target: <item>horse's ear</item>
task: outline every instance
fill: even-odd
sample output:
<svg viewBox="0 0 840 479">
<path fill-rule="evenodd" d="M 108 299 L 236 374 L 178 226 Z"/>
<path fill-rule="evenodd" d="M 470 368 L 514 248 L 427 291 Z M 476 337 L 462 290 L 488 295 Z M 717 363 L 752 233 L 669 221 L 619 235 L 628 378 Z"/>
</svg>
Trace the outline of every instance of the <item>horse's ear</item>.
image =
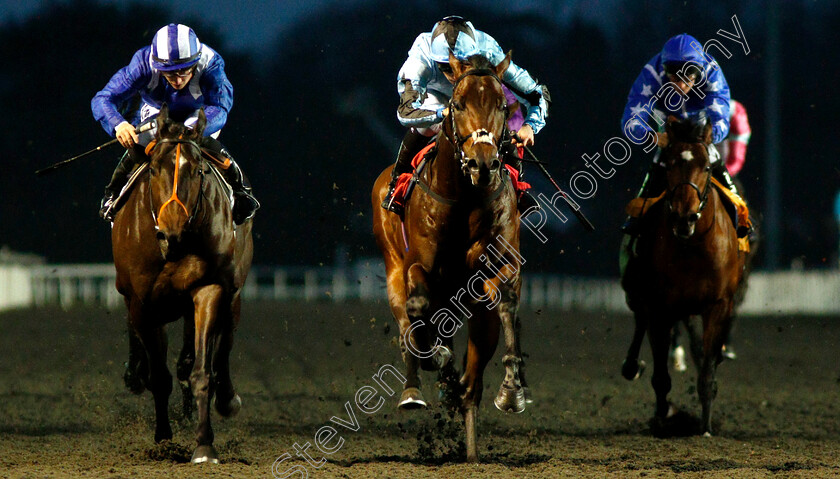
<svg viewBox="0 0 840 479">
<path fill-rule="evenodd" d="M 197 121 L 193 129 L 195 137 L 200 139 L 202 137 L 207 123 L 203 106 L 199 111 Z"/>
<path fill-rule="evenodd" d="M 712 124 L 707 122 L 703 130 L 703 142 L 707 145 L 711 144 L 712 142 L 712 138 L 713 128 Z"/>
<path fill-rule="evenodd" d="M 512 51 L 513 50 L 509 50 L 505 57 L 495 68 L 496 75 L 501 78 L 509 67 L 511 61 Z"/>
<path fill-rule="evenodd" d="M 169 109 L 167 104 L 163 103 L 158 114 L 156 118 L 157 126 L 156 130 L 158 138 L 161 138 L 165 136 L 164 133 L 168 132 L 169 120 Z"/>
<path fill-rule="evenodd" d="M 449 64 L 452 69 L 454 78 L 460 78 L 464 71 L 466 70 L 467 66 L 464 64 L 453 55 L 450 50 L 449 57 Z"/>
</svg>

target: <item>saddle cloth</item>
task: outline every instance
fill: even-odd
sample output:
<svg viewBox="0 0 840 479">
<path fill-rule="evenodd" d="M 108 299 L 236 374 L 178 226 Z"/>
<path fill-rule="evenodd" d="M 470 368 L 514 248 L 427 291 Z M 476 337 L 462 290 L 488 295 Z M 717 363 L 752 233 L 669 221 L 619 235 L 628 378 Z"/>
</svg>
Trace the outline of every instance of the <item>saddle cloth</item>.
<svg viewBox="0 0 840 479">
<path fill-rule="evenodd" d="M 735 227 L 743 227 L 751 229 L 752 225 L 749 215 L 749 210 L 744 200 L 722 184 L 716 178 L 711 178 L 713 184 L 718 191 L 725 207 Z M 625 209 L 627 215 L 638 218 L 644 215 L 650 208 L 661 200 L 666 195 L 663 191 L 659 196 L 652 198 L 635 198 L 628 203 Z M 739 250 L 745 252 L 749 252 L 749 236 L 738 239 L 739 243 Z"/>
<path fill-rule="evenodd" d="M 421 150 L 412 160 L 411 164 L 412 168 L 412 172 L 401 174 L 397 180 L 394 192 L 393 201 L 398 204 L 404 207 L 408 200 L 411 193 L 408 189 L 411 179 L 416 173 L 418 167 L 425 157 L 431 153 L 436 145 L 436 142 L 432 142 Z M 531 184 L 519 180 L 519 173 L 513 166 L 504 163 L 518 197 L 521 192 L 531 188 Z M 520 151 L 520 158 L 524 152 Z M 405 196 L 408 192 L 408 197 Z"/>
</svg>

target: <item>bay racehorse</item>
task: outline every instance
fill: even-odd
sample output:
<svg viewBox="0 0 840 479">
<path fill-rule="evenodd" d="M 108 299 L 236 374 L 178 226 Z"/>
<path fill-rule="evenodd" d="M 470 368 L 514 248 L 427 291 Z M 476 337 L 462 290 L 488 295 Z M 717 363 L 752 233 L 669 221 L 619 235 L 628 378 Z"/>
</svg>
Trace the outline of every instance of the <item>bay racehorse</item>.
<svg viewBox="0 0 840 479">
<path fill-rule="evenodd" d="M 511 62 L 510 54 L 496 67 L 479 55 L 462 62 L 450 56 L 455 80 L 448 114 L 437 137 L 437 153 L 419 176 L 418 187 L 405 205 L 404 219 L 379 207 L 388 189 L 391 168 L 384 170 L 375 182 L 372 193 L 374 233 L 385 260 L 389 303 L 400 332 L 400 344 L 407 380 L 398 405 L 404 409 L 425 407 L 417 369 L 454 371 L 451 360 L 452 337 L 466 318 L 468 326 L 468 341 L 463 375 L 448 385 L 465 420 L 467 457 L 469 461 L 478 461 L 475 432 L 476 415 L 483 389 L 483 373 L 496 348 L 501 329 L 505 344 L 504 364 L 506 375 L 494 403 L 500 410 L 521 413 L 526 405 L 520 373 L 521 355 L 518 342 L 518 313 L 523 259 L 519 253 L 519 216 L 515 191 L 502 164 L 501 146 L 507 118 L 513 105 L 507 105 L 500 78 Z"/>
<path fill-rule="evenodd" d="M 164 105 L 157 119 L 157 136 L 147 149 L 150 161 L 123 208 L 115 216 L 112 231 L 113 256 L 117 274 L 116 285 L 128 309 L 129 357 L 125 378 L 126 385 L 137 394 L 148 388 L 154 396 L 156 423 L 154 439 L 158 443 L 173 438 L 168 415 L 168 401 L 172 388 L 172 377 L 166 365 L 167 341 L 164 325 L 184 317 L 184 346 L 178 362 L 177 373 L 182 385 L 186 415 L 193 400 L 198 412 L 196 435 L 197 443 L 192 462 L 218 462 L 210 420 L 209 406 L 215 394 L 215 409 L 223 416 L 235 415 L 242 405 L 230 378 L 229 356 L 240 313 L 240 296 L 252 259 L 251 220 L 235 228 L 232 220 L 230 195 L 202 154 L 200 144 L 206 120 L 202 109 L 194 129 L 189 129 L 168 119 L 168 108 Z"/>
<path fill-rule="evenodd" d="M 711 141 L 712 125 L 705 123 L 678 122 L 676 118 L 670 116 L 665 124 L 669 143 L 660 153 L 665 167 L 667 188 L 663 200 L 655 204 L 640 220 L 640 233 L 634 244 L 629 245 L 633 250 L 622 278 L 627 302 L 635 317 L 635 334 L 621 373 L 626 379 L 635 379 L 640 373 L 639 350 L 646 331 L 649 338 L 654 365 L 652 384 L 656 394 L 655 423 L 662 424 L 674 412 L 667 399 L 671 384 L 668 368 L 668 355 L 672 329 L 679 320 L 688 324 L 689 316 L 702 316 L 702 343 L 693 348 L 698 369 L 697 389 L 702 407 L 702 428 L 705 435 L 712 434 L 711 410 L 713 400 L 717 393 L 716 370 L 722 359 L 721 348 L 731 324 L 736 292 L 743 278 L 745 254 L 739 250 L 735 228 L 717 190 L 712 184 L 710 160 L 707 147 Z"/>
</svg>

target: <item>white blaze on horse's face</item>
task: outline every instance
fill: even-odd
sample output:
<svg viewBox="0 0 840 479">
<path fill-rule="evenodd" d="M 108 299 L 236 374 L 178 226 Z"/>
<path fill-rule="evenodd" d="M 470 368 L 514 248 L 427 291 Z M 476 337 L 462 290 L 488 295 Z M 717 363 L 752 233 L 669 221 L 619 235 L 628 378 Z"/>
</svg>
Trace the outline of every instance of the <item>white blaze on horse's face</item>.
<svg viewBox="0 0 840 479">
<path fill-rule="evenodd" d="M 456 104 L 461 107 L 456 109 L 458 115 L 464 115 L 461 129 L 456 127 L 456 135 L 461 137 L 462 145 L 460 149 L 462 168 L 464 173 L 469 175 L 472 186 L 486 187 L 495 185 L 497 181 L 501 181 L 499 172 L 502 165 L 499 146 L 505 119 L 504 110 L 495 107 L 499 104 L 506 105 L 501 87 L 495 88 L 485 83 L 488 81 L 495 82 L 496 80 L 489 76 L 477 76 L 465 80 L 482 82 L 473 92 L 469 98 L 463 98 L 471 94 L 465 93 Z M 461 133 L 470 130 L 469 134 Z"/>
<path fill-rule="evenodd" d="M 704 153 L 705 146 L 697 146 L 693 144 L 674 156 L 667 164 L 669 183 L 666 201 L 673 235 L 681 239 L 687 239 L 693 236 L 698 222 L 702 216 L 702 212 L 707 202 L 710 172 Z"/>
</svg>

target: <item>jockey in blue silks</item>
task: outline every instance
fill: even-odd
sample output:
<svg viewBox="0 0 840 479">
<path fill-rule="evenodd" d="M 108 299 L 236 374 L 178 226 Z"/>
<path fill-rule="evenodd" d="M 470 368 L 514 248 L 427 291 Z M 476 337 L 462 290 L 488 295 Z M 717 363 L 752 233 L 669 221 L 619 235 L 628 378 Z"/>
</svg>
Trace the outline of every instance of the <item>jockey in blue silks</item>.
<svg viewBox="0 0 840 479">
<path fill-rule="evenodd" d="M 204 145 L 230 159 L 230 167 L 222 172 L 234 191 L 233 220 L 238 225 L 253 216 L 259 205 L 236 162 L 216 138 L 224 126 L 233 103 L 233 88 L 224 71 L 224 62 L 221 56 L 207 45 L 200 43 L 192 28 L 179 24 L 170 24 L 157 31 L 150 46 L 143 47 L 134 54 L 129 64 L 115 73 L 104 88 L 95 95 L 91 102 L 92 113 L 108 134 L 116 137 L 127 152 L 118 163 L 101 204 L 100 217 L 113 222 L 115 200 L 135 165 L 148 159 L 142 149 L 154 138 L 154 128 L 138 134 L 134 126 L 154 119 L 163 103 L 168 105 L 170 117 L 188 127 L 195 125 L 199 111 L 203 106 L 207 120 Z M 132 103 L 139 95 L 140 105 Z"/>
<path fill-rule="evenodd" d="M 712 127 L 712 143 L 708 147 L 713 176 L 737 194 L 737 190 L 714 145 L 724 140 L 727 136 L 730 124 L 730 94 L 728 84 L 717 62 L 703 50 L 702 44 L 689 34 L 680 34 L 669 39 L 661 51 L 645 65 L 631 88 L 621 123 L 625 136 L 636 144 L 656 145 L 660 148 L 667 146 L 667 136 L 663 131 L 666 118 L 671 115 L 679 118 L 711 123 Z M 657 151 L 653 163 L 637 196 L 647 198 L 659 195 L 665 189 L 665 172 Z M 622 230 L 632 237 L 637 235 L 637 218 L 629 217 Z M 738 231 L 739 238 L 748 232 Z"/>
<path fill-rule="evenodd" d="M 449 16 L 436 23 L 431 32 L 421 33 L 415 40 L 398 74 L 397 87 L 401 100 L 396 114 L 401 124 L 409 128 L 401 144 L 393 170 L 389 191 L 381 207 L 402 215 L 402 207 L 391 199 L 399 174 L 412 172 L 411 160 L 441 128 L 456 79 L 449 64 L 450 51 L 457 60 L 465 60 L 474 55 L 483 55 L 495 66 L 505 59 L 505 54 L 494 38 L 474 28 L 472 23 L 459 16 Z M 526 70 L 511 62 L 501 80 L 515 95 L 519 101 L 528 107 L 525 122 L 516 134 L 525 146 L 534 144 L 534 135 L 544 127 L 551 98 L 546 87 L 537 83 Z M 526 192 L 520 199 L 520 210 L 537 203 Z M 522 164 L 513 164 L 520 170 Z"/>
</svg>

